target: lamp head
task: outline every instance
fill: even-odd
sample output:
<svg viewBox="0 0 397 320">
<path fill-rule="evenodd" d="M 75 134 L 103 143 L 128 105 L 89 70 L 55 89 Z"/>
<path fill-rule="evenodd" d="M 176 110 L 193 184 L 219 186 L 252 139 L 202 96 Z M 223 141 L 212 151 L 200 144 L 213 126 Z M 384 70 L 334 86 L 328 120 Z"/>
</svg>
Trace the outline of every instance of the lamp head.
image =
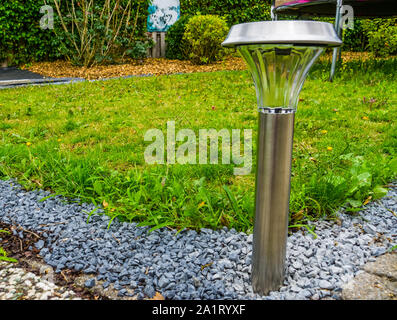
<svg viewBox="0 0 397 320">
<path fill-rule="evenodd" d="M 337 35 L 333 25 L 329 23 L 314 21 L 283 21 L 268 21 L 239 24 L 232 27 L 226 39 L 222 44 L 225 47 L 236 47 L 247 63 L 255 84 L 259 111 L 282 113 L 296 110 L 300 91 L 311 67 L 326 47 L 340 46 L 342 42 Z"/>
</svg>

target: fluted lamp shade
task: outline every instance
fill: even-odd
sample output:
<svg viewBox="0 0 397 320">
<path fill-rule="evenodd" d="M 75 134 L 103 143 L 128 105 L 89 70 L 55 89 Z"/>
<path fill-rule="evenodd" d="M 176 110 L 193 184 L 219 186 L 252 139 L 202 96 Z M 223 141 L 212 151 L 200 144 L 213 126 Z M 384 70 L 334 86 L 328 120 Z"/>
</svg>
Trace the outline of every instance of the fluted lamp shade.
<svg viewBox="0 0 397 320">
<path fill-rule="evenodd" d="M 279 109 L 296 109 L 300 91 L 310 68 L 326 47 L 340 46 L 342 42 L 338 37 L 332 25 L 328 23 L 313 21 L 265 21 L 240 24 L 232 27 L 226 40 L 221 44 L 225 47 L 236 47 L 247 63 L 255 84 L 259 108 L 273 109 L 277 112 L 284 112 Z"/>
</svg>

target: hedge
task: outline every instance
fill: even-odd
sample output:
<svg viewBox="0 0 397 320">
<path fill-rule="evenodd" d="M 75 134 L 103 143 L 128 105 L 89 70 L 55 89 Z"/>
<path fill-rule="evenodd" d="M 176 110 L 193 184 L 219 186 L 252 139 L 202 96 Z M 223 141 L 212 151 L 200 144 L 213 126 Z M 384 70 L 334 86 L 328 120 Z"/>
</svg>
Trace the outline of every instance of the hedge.
<svg viewBox="0 0 397 320">
<path fill-rule="evenodd" d="M 49 30 L 40 30 L 40 21 L 41 17 L 40 10 L 41 6 L 45 5 L 44 0 L 2 0 L 0 4 L 0 61 L 8 60 L 8 64 L 17 64 L 33 60 L 38 60 L 51 59 L 56 57 L 56 50 L 57 44 L 52 32 Z"/>
<path fill-rule="evenodd" d="M 52 0 L 1 0 L 0 5 L 0 62 L 7 59 L 9 64 L 20 64 L 32 61 L 49 60 L 61 57 L 59 42 L 52 31 L 40 29 L 40 20 L 42 16 L 39 9 L 46 4 L 51 4 Z M 270 20 L 270 0 L 180 0 L 181 8 L 181 16 L 187 15 L 192 16 L 198 13 L 218 15 L 224 17 L 229 27 L 234 24 L 255 21 Z M 344 50 L 362 51 L 367 49 L 380 55 L 396 53 L 396 44 L 394 31 L 396 27 L 395 20 L 387 19 L 368 21 L 356 19 L 355 29 L 346 31 L 344 35 Z M 143 34 L 146 30 L 146 23 L 148 8 L 144 5 L 140 5 L 139 32 Z M 141 4 L 148 0 L 133 0 L 134 5 Z M 105 0 L 94 0 L 99 3 Z M 387 35 L 389 39 L 382 40 Z M 385 46 L 390 46 L 386 51 Z"/>
<path fill-rule="evenodd" d="M 362 24 L 365 32 L 368 39 L 368 50 L 376 56 L 381 57 L 385 57 L 389 55 L 393 55 L 397 54 L 397 17 L 391 18 L 379 18 L 371 20 L 364 20 Z"/>
<path fill-rule="evenodd" d="M 240 23 L 257 21 L 270 20 L 270 10 L 271 0 L 191 0 L 180 0 L 181 16 L 186 15 L 195 15 L 199 13 L 203 15 L 207 14 L 218 15 L 225 18 L 229 26 Z"/>
</svg>

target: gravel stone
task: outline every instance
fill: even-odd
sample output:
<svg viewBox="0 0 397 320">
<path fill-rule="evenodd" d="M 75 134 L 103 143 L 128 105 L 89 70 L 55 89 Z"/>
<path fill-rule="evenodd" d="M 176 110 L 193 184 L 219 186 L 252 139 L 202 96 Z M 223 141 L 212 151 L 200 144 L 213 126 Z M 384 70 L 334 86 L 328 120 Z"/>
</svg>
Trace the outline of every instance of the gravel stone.
<svg viewBox="0 0 397 320">
<path fill-rule="evenodd" d="M 250 284 L 253 235 L 226 228 L 219 230 L 202 229 L 199 233 L 187 230 L 181 232 L 176 235 L 176 231 L 163 228 L 148 233 L 149 227 L 139 227 L 134 223 L 123 223 L 114 218 L 108 230 L 109 216 L 92 215 L 87 225 L 88 212 L 98 208 L 98 213 L 103 213 L 102 208 L 89 204 L 68 201 L 60 196 L 51 197 L 39 203 L 39 200 L 51 194 L 43 191 L 25 191 L 14 180 L 0 181 L 0 221 L 11 224 L 15 222 L 28 230 L 46 233 L 45 241 L 40 240 L 35 244 L 45 262 L 60 272 L 66 267 L 93 275 L 86 283 L 86 287 L 95 286 L 97 280 L 107 280 L 101 285 L 106 289 L 112 282 L 122 296 L 127 296 L 126 287 L 133 289 L 136 299 L 152 298 L 157 291 L 168 299 L 310 299 L 340 299 L 341 287 L 359 273 L 363 265 L 388 251 L 397 241 L 397 218 L 389 212 L 397 212 L 397 187 L 392 187 L 385 198 L 379 200 L 380 204 L 375 202 L 369 203 L 353 217 L 341 209 L 337 214 L 338 222 L 321 220 L 311 223 L 316 236 L 302 230 L 289 235 L 287 243 L 286 275 L 283 287 L 265 297 L 254 293 Z M 0 277 L 0 290 L 10 282 L 15 283 L 15 277 Z M 51 299 L 51 288 L 46 284 L 40 298 Z M 11 289 L 7 289 L 5 296 L 14 297 Z M 32 292 L 32 298 L 36 289 L 31 288 Z"/>
<path fill-rule="evenodd" d="M 95 279 L 96 278 L 92 278 L 84 282 L 85 287 L 90 288 L 94 287 L 96 282 Z"/>
<path fill-rule="evenodd" d="M 39 240 L 35 245 L 38 250 L 39 248 L 39 250 L 43 248 L 44 244 L 44 241 L 43 240 Z"/>
<path fill-rule="evenodd" d="M 367 224 L 363 226 L 363 229 L 364 231 L 373 235 L 375 235 L 377 231 L 376 227 L 371 224 Z"/>
</svg>

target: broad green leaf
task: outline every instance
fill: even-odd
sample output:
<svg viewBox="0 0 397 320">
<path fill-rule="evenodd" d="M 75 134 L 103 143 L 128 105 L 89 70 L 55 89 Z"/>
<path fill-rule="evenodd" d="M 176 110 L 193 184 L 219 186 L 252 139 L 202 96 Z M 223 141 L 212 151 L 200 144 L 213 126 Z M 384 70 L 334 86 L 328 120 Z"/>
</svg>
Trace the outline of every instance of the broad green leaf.
<svg viewBox="0 0 397 320">
<path fill-rule="evenodd" d="M 373 195 L 374 199 L 378 199 L 384 197 L 388 192 L 388 190 L 387 189 L 380 186 L 376 186 L 373 190 Z"/>
<path fill-rule="evenodd" d="M 348 200 L 347 198 L 347 201 L 351 206 L 356 208 L 361 206 L 362 204 L 363 203 L 359 200 L 357 200 L 349 198 Z"/>
</svg>

